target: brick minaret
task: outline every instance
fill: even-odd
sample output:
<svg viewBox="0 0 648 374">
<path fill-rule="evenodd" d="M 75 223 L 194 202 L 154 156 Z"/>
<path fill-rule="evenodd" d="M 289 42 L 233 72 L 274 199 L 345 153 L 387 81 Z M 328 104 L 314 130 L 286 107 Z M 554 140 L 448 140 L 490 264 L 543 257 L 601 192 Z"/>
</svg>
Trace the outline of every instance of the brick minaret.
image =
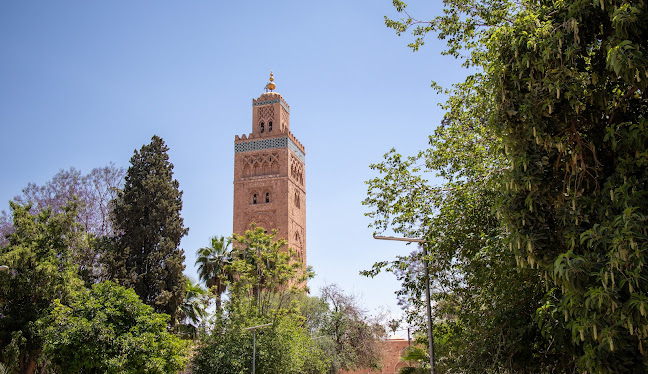
<svg viewBox="0 0 648 374">
<path fill-rule="evenodd" d="M 289 122 L 290 108 L 279 93 L 273 92 L 275 85 L 271 73 L 270 82 L 266 87 L 269 91 L 252 100 L 252 131 L 249 135 L 235 136 L 234 192 L 233 232 L 242 235 L 252 222 L 268 230 L 278 229 L 278 237 L 286 239 L 289 246 L 297 252 L 298 259 L 305 267 L 306 259 L 305 149 L 290 131 Z"/>
</svg>

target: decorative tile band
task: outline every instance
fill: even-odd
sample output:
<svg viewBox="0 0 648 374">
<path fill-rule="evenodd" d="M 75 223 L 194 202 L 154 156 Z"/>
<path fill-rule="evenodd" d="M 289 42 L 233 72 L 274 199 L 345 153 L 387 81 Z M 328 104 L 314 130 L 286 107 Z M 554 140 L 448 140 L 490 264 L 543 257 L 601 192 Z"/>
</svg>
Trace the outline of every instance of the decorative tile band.
<svg viewBox="0 0 648 374">
<path fill-rule="evenodd" d="M 289 148 L 301 161 L 305 163 L 305 154 L 301 150 L 290 138 L 286 137 L 281 138 L 261 139 L 238 143 L 235 144 L 235 153 L 246 152 L 269 149 L 282 148 Z"/>
<path fill-rule="evenodd" d="M 279 99 L 275 99 L 277 100 L 271 100 L 258 102 L 254 102 L 253 105 L 254 106 L 258 106 L 267 105 L 271 104 L 280 103 L 285 110 L 289 113 L 290 113 L 290 111 L 286 104 L 281 100 Z"/>
</svg>

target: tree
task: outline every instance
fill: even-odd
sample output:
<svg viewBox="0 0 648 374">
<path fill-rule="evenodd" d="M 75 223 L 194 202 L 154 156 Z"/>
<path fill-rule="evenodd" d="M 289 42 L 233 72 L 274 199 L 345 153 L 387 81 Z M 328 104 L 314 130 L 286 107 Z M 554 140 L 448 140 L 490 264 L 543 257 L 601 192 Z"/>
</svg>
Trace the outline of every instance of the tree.
<svg viewBox="0 0 648 374">
<path fill-rule="evenodd" d="M 313 340 L 304 327 L 302 319 L 297 310 L 284 308 L 275 310 L 263 316 L 258 314 L 258 309 L 245 299 L 228 300 L 224 306 L 227 315 L 219 315 L 212 331 L 199 347 L 193 361 L 193 372 L 197 374 L 207 373 L 212 374 L 241 374 L 250 372 L 252 363 L 252 331 L 244 331 L 245 328 L 268 323 L 273 325 L 257 330 L 256 335 L 256 369 L 258 373 L 319 373 L 323 374 L 328 372 L 328 358 L 319 346 L 318 341 Z"/>
<path fill-rule="evenodd" d="M 186 284 L 183 274 L 184 266 L 184 252 L 179 247 L 181 239 L 189 231 L 184 226 L 180 214 L 182 207 L 182 193 L 177 180 L 173 179 L 173 164 L 169 162 L 168 148 L 159 136 L 153 136 L 150 144 L 143 146 L 140 151 L 136 150 L 130 161 L 131 165 L 127 172 L 124 188 L 114 202 L 113 223 L 118 233 L 116 243 L 107 255 L 108 268 L 112 278 L 129 288 L 133 288 L 146 304 L 153 306 L 156 312 L 170 314 L 172 324 L 177 323 L 178 311 L 184 299 Z"/>
<path fill-rule="evenodd" d="M 52 179 L 41 186 L 30 182 L 22 191 L 22 195 L 15 196 L 14 201 L 22 205 L 30 205 L 32 213 L 36 213 L 46 208 L 50 208 L 56 214 L 62 212 L 66 206 L 76 200 L 77 206 L 77 221 L 85 231 L 98 237 L 113 235 L 112 224 L 110 218 L 110 201 L 114 199 L 122 185 L 125 172 L 123 168 L 119 168 L 112 164 L 101 168 L 95 168 L 89 173 L 84 175 L 78 170 L 74 168 L 67 170 L 60 170 Z M 12 231 L 11 222 L 7 213 L 3 210 L 2 215 L 4 219 L 0 220 L 0 233 L 8 234 Z M 0 246 L 3 245 L 4 235 L 0 239 Z"/>
<path fill-rule="evenodd" d="M 117 191 L 123 182 L 124 170 L 111 164 L 109 166 L 93 169 L 90 173 L 83 175 L 78 169 L 61 170 L 49 181 L 41 186 L 31 183 L 22 190 L 22 194 L 14 198 L 15 202 L 22 205 L 29 205 L 31 214 L 36 214 L 42 210 L 49 209 L 55 214 L 61 213 L 71 204 L 75 204 L 77 213 L 75 219 L 78 224 L 75 228 L 83 239 L 77 242 L 75 247 L 71 248 L 71 261 L 79 267 L 78 274 L 88 285 L 100 281 L 105 277 L 101 263 L 102 245 L 105 237 L 111 237 L 114 233 L 110 217 L 111 208 L 110 201 L 117 195 Z M 3 210 L 0 214 L 0 247 L 8 244 L 8 237 L 14 230 L 10 215 Z"/>
<path fill-rule="evenodd" d="M 430 370 L 423 368 L 429 361 L 429 356 L 428 352 L 421 346 L 417 345 L 407 346 L 402 354 L 401 361 L 415 362 L 418 366 L 410 366 L 404 367 L 400 369 L 399 374 L 426 374 Z"/>
<path fill-rule="evenodd" d="M 388 320 L 388 324 L 389 332 L 390 330 L 393 335 L 397 331 L 400 326 L 401 321 L 397 319 L 393 319 L 389 321 Z"/>
<path fill-rule="evenodd" d="M 204 281 L 206 285 L 216 296 L 216 308 L 221 309 L 221 295 L 226 291 L 227 283 L 231 278 L 230 274 L 226 270 L 226 266 L 230 264 L 232 260 L 232 252 L 230 247 L 232 242 L 231 238 L 222 237 L 212 237 L 210 241 L 210 246 L 201 248 L 197 252 L 197 258 L 195 264 L 198 264 L 198 272 L 200 280 Z"/>
<path fill-rule="evenodd" d="M 321 300 L 329 306 L 324 320 L 317 334 L 333 343 L 328 355 L 331 359 L 331 372 L 338 373 L 342 370 L 353 370 L 361 368 L 378 369 L 381 363 L 381 351 L 378 341 L 384 334 L 384 330 L 368 317 L 367 312 L 360 308 L 356 299 L 351 295 L 346 295 L 336 284 L 324 286 L 321 290 Z"/>
<path fill-rule="evenodd" d="M 76 276 L 75 267 L 70 261 L 71 249 L 78 238 L 76 234 L 75 223 L 76 212 L 73 207 L 68 207 L 58 214 L 53 214 L 50 209 L 43 209 L 37 215 L 30 214 L 30 206 L 24 206 L 11 202 L 14 232 L 10 236 L 8 245 L 0 248 L 0 263 L 9 267 L 10 271 L 0 272 L 0 346 L 2 350 L 2 361 L 10 368 L 19 373 L 33 373 L 35 369 L 43 347 L 43 342 L 37 322 L 48 315 L 52 309 L 55 299 L 66 300 L 72 290 L 83 287 L 83 283 Z"/>
<path fill-rule="evenodd" d="M 598 3 L 549 3 L 521 12 L 521 17 L 512 27 L 500 28 L 491 48 L 496 54 L 491 69 L 494 101 L 500 103 L 493 114 L 493 126 L 504 138 L 511 167 L 504 175 L 509 187 L 499 202 L 499 208 L 509 233 L 508 240 L 521 266 L 539 270 L 560 292 L 545 303 L 541 316 L 550 325 L 558 314 L 564 319 L 575 343 L 583 349 L 577 364 L 584 370 L 614 373 L 648 371 L 648 316 L 642 312 L 648 304 L 647 234 L 648 210 L 648 94 L 648 4 L 640 1 L 602 1 Z"/>
<path fill-rule="evenodd" d="M 259 314 L 263 315 L 269 310 L 276 298 L 278 304 L 277 309 L 283 308 L 295 292 L 302 292 L 306 290 L 305 282 L 313 276 L 312 270 L 306 269 L 302 274 L 299 261 L 293 261 L 295 254 L 292 248 L 285 248 L 287 243 L 285 239 L 276 239 L 277 231 L 267 234 L 265 229 L 251 223 L 251 228 L 242 235 L 234 234 L 235 246 L 232 263 L 226 266 L 225 271 L 231 274 L 235 274 L 236 281 L 231 284 L 231 295 L 247 295 L 259 310 Z"/>
<path fill-rule="evenodd" d="M 284 249 L 286 241 L 282 239 L 275 240 L 276 231 L 267 235 L 264 229 L 253 226 L 243 235 L 236 235 L 232 261 L 225 270 L 234 275 L 228 287 L 229 296 L 222 309 L 216 311 L 212 329 L 198 349 L 193 361 L 193 372 L 198 374 L 205 373 L 246 373 L 250 371 L 252 359 L 252 333 L 244 328 L 269 323 L 273 324 L 256 332 L 256 365 L 258 373 L 325 373 L 329 365 L 325 353 L 311 337 L 298 307 L 298 300 L 304 292 L 298 263 L 292 260 L 293 251 Z"/>
<path fill-rule="evenodd" d="M 515 259 L 504 243 L 502 225 L 493 208 L 501 186 L 498 171 L 506 168 L 506 161 L 498 151 L 499 140 L 480 118 L 487 104 L 476 96 L 470 84 L 458 86 L 446 106 L 447 113 L 442 124 L 430 138 L 430 148 L 414 156 L 404 157 L 393 150 L 386 154 L 384 162 L 370 166 L 381 174 L 368 182 L 368 196 L 363 203 L 373 208 L 368 215 L 374 219 L 373 225 L 378 231 L 391 230 L 406 236 L 425 238 L 429 256 L 424 258 L 420 249 L 391 261 L 380 262 L 364 274 L 372 277 L 383 269 L 394 273 L 403 285 L 398 294 L 401 304 L 408 314 L 408 322 L 425 336 L 427 330 L 423 292 L 425 288 L 423 262 L 427 262 L 432 278 L 432 291 L 436 361 L 439 371 L 452 370 L 476 373 L 506 369 L 512 371 L 528 370 L 541 372 L 559 364 L 568 365 L 570 356 L 564 350 L 563 339 L 544 339 L 534 317 L 534 311 L 541 306 L 544 295 L 544 281 L 532 270 L 517 270 Z M 438 182 L 428 180 L 436 176 Z"/>
<path fill-rule="evenodd" d="M 167 331 L 168 315 L 154 313 L 153 308 L 142 303 L 134 291 L 107 281 L 93 285 L 90 290 L 83 288 L 72 293 L 66 304 L 56 299 L 52 313 L 40 322 L 45 344 L 44 352 L 62 373 L 174 373 L 183 368 L 185 364 L 186 343 Z"/>
<path fill-rule="evenodd" d="M 208 297 L 208 290 L 204 289 L 198 283 L 194 283 L 190 278 L 186 277 L 186 287 L 185 298 L 180 308 L 180 314 L 179 319 L 181 322 L 180 329 L 189 336 L 194 339 L 197 337 L 199 325 L 207 315 L 207 307 L 209 306 Z"/>
<path fill-rule="evenodd" d="M 434 32 L 448 43 L 446 54 L 464 58 L 464 65 L 477 71 L 449 93 L 470 87 L 476 95 L 459 106 L 469 110 L 495 138 L 485 146 L 502 155 L 505 167 L 488 171 L 499 183 L 491 207 L 496 208 L 501 223 L 502 243 L 514 257 L 520 272 L 530 273 L 545 282 L 547 287 L 537 319 L 544 337 L 565 343 L 564 350 L 578 357 L 578 369 L 590 372 L 645 372 L 647 364 L 645 347 L 648 328 L 648 318 L 643 311 L 647 302 L 645 261 L 647 205 L 646 200 L 648 128 L 646 118 L 648 106 L 647 89 L 648 5 L 642 1 L 518 1 L 445 0 L 444 14 L 424 23 L 408 16 L 398 21 L 386 19 L 387 25 L 400 33 L 412 29 L 416 39 L 410 44 L 415 50 L 423 45 L 425 34 Z M 486 104 L 481 111 L 471 111 L 474 100 Z M 399 12 L 405 12 L 405 3 L 393 1 Z"/>
</svg>

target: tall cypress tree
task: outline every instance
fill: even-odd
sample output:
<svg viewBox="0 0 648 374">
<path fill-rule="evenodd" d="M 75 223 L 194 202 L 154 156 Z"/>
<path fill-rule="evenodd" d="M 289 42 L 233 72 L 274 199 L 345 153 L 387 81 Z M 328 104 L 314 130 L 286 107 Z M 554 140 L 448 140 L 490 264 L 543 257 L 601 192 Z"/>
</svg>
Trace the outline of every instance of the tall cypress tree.
<svg viewBox="0 0 648 374">
<path fill-rule="evenodd" d="M 188 228 L 184 227 L 180 212 L 182 208 L 182 194 L 177 180 L 173 179 L 173 164 L 169 162 L 168 148 L 160 137 L 153 136 L 151 143 L 134 152 L 125 180 L 124 188 L 115 201 L 113 215 L 114 224 L 118 237 L 107 259 L 110 276 L 125 286 L 133 289 L 145 303 L 155 308 L 156 312 L 170 314 L 174 324 L 184 296 L 186 282 L 183 277 L 184 263 L 184 251 L 179 248 L 181 238 L 187 234 Z"/>
</svg>

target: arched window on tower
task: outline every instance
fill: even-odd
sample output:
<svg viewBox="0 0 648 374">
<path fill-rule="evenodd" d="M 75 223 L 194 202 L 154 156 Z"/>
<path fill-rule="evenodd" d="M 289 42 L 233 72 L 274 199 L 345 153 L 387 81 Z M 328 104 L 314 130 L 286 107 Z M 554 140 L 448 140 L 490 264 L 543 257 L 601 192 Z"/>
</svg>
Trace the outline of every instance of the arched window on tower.
<svg viewBox="0 0 648 374">
<path fill-rule="evenodd" d="M 265 129 L 265 126 L 263 122 L 261 122 L 260 127 L 260 132 L 263 133 Z"/>
<path fill-rule="evenodd" d="M 268 126 L 268 132 L 271 132 L 273 127 L 273 122 L 271 121 L 269 121 Z"/>
<path fill-rule="evenodd" d="M 300 196 L 298 191 L 296 191 L 294 197 L 294 202 L 296 207 L 299 208 L 300 208 Z"/>
<path fill-rule="evenodd" d="M 253 197 L 253 204 L 257 204 L 257 194 L 254 194 Z"/>
<path fill-rule="evenodd" d="M 268 203 L 270 202 L 270 195 L 268 191 L 265 196 L 265 202 Z"/>
</svg>

